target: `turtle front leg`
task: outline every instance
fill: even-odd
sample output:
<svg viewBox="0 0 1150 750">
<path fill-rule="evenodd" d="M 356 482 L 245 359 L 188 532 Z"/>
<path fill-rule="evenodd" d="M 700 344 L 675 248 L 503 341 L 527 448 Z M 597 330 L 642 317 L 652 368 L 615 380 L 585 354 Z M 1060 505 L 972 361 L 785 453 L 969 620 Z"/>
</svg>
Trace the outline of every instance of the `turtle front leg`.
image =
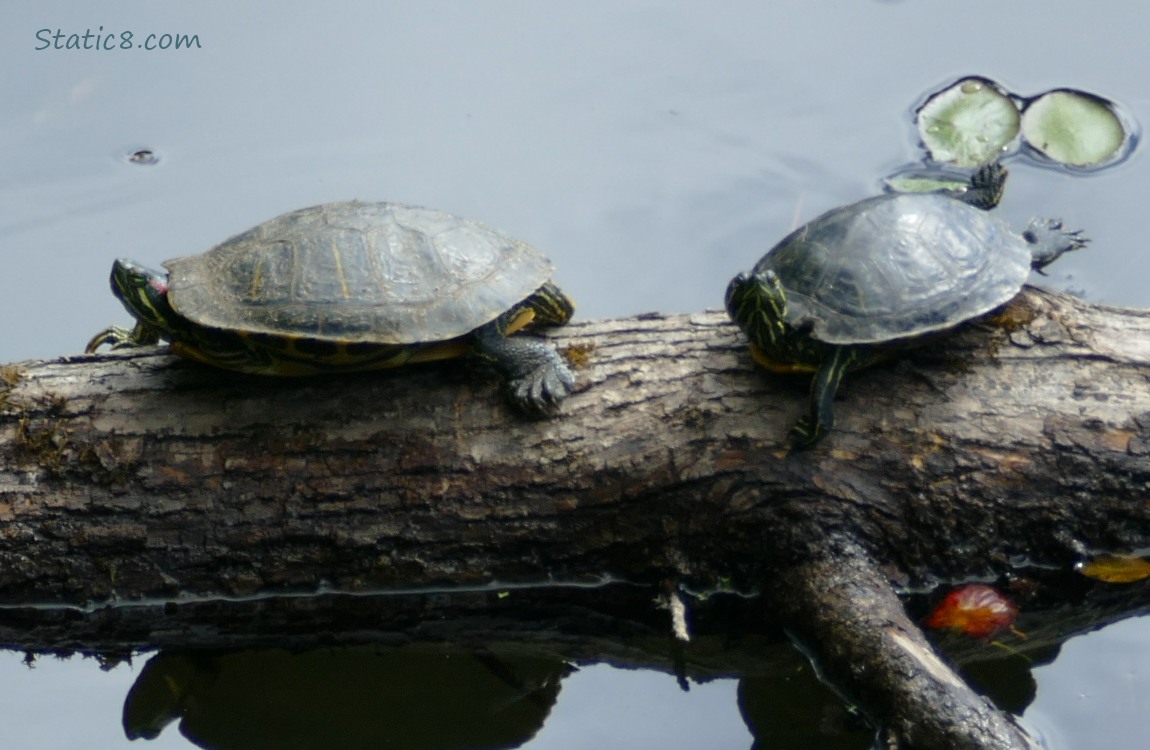
<svg viewBox="0 0 1150 750">
<path fill-rule="evenodd" d="M 507 379 L 510 395 L 519 408 L 529 413 L 546 413 L 554 409 L 574 388 L 575 378 L 565 362 L 556 350 L 539 339 L 523 336 L 505 336 L 498 320 L 481 327 L 475 334 L 475 350 L 479 356 L 492 362 Z"/>
<path fill-rule="evenodd" d="M 790 435 L 792 446 L 800 450 L 811 448 L 834 427 L 833 403 L 835 395 L 845 373 L 854 367 L 857 357 L 850 347 L 836 346 L 831 348 L 830 352 L 814 375 L 810 395 L 809 414 L 800 419 L 792 429 Z"/>
<path fill-rule="evenodd" d="M 107 345 L 113 350 L 132 348 L 155 345 L 159 343 L 160 337 L 158 333 L 154 328 L 138 323 L 132 330 L 116 326 L 105 329 L 94 336 L 85 347 L 85 353 L 94 353 L 102 346 Z"/>
</svg>

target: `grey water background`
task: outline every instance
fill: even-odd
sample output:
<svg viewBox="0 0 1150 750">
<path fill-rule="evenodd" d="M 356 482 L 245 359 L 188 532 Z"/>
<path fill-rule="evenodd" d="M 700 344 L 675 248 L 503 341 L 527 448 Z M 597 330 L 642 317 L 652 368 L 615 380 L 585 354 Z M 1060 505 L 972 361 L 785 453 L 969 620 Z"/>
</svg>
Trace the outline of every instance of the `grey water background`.
<svg viewBox="0 0 1150 750">
<path fill-rule="evenodd" d="M 1021 95 L 1068 85 L 1113 98 L 1138 122 L 1147 122 L 1150 5 L 1115 0 L 1030 2 L 913 0 L 735 0 L 714 4 L 670 1 L 323 3 L 7 2 L 0 12 L 0 254 L 0 362 L 75 354 L 98 328 L 128 319 L 106 288 L 111 259 L 124 255 L 154 266 L 167 258 L 197 252 L 283 211 L 335 199 L 393 200 L 428 205 L 489 222 L 538 246 L 552 257 L 583 318 L 718 308 L 726 282 L 799 221 L 878 190 L 881 178 L 922 158 L 911 123 L 912 108 L 925 94 L 967 73 L 989 76 Z M 1150 178 L 1146 160 L 1138 153 L 1122 165 L 1085 175 L 1015 160 L 1001 212 L 1019 226 L 1032 214 L 1059 216 L 1094 239 L 1088 250 L 1060 260 L 1041 283 L 1108 304 L 1150 307 L 1144 216 Z M 751 738 L 737 715 L 734 681 L 717 681 L 681 694 L 668 676 L 598 666 L 569 677 L 545 728 L 527 747 L 750 747 Z M 1150 623 L 1142 617 L 1070 641 L 1054 663 L 1036 670 L 1038 696 L 1024 717 L 1058 750 L 1141 747 L 1150 723 Z M 100 671 L 92 661 L 42 659 L 29 671 L 16 653 L 0 655 L 0 746 L 21 748 L 128 747 L 119 726 L 119 706 L 140 665 Z M 195 35 L 200 45 L 189 49 L 40 50 L 39 30 L 132 35 L 133 45 L 153 34 Z M 149 747 L 191 747 L 172 727 Z M 132 164 L 126 154 L 154 150 L 155 165 Z"/>
</svg>

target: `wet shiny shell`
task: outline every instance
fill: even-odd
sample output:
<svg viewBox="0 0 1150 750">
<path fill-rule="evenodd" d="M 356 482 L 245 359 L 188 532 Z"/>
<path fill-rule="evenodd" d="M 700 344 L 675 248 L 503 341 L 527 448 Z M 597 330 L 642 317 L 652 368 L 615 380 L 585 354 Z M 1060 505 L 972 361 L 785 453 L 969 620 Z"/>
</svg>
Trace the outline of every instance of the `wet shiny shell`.
<svg viewBox="0 0 1150 750">
<path fill-rule="evenodd" d="M 1028 243 L 993 215 L 949 197 L 927 194 L 886 194 L 835 209 L 799 228 L 768 252 L 755 267 L 756 272 L 775 270 L 788 296 L 787 324 L 809 328 L 812 339 L 835 344 L 879 343 L 946 329 L 994 309 L 1016 295 L 1029 275 L 1032 254 Z"/>
<path fill-rule="evenodd" d="M 284 214 L 226 241 L 201 255 L 169 260 L 169 301 L 178 312 L 196 324 L 212 328 L 341 342 L 401 344 L 441 341 L 461 336 L 490 321 L 537 290 L 551 277 L 553 267 L 549 260 L 532 247 L 486 225 L 434 210 L 391 203 L 346 202 L 320 205 Z"/>
</svg>

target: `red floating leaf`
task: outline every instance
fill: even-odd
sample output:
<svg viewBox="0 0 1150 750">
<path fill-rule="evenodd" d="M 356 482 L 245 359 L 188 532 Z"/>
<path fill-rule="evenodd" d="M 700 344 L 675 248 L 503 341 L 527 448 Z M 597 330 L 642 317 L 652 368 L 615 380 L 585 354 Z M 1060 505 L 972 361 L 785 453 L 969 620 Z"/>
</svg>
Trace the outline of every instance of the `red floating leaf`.
<svg viewBox="0 0 1150 750">
<path fill-rule="evenodd" d="M 1010 627 L 1017 616 L 1018 608 L 1015 603 L 992 587 L 981 584 L 969 584 L 951 591 L 924 621 L 930 628 L 947 628 L 959 630 L 972 637 L 988 638 Z"/>
</svg>

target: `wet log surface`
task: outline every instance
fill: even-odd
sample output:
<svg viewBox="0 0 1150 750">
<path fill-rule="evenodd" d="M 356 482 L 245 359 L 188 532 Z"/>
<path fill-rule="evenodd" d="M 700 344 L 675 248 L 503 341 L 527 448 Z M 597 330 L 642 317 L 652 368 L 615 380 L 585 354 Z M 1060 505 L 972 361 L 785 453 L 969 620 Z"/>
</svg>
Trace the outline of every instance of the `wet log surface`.
<svg viewBox="0 0 1150 750">
<path fill-rule="evenodd" d="M 475 363 L 449 363 L 400 372 L 302 381 L 265 380 L 219 372 L 152 351 L 11 365 L 0 374 L 0 605 L 63 605 L 327 590 L 366 592 L 416 588 L 615 579 L 761 588 L 819 660 L 869 658 L 868 667 L 837 678 L 898 740 L 914 747 L 1026 747 L 1026 738 L 975 695 L 963 695 L 978 730 L 961 733 L 971 714 L 938 697 L 909 710 L 899 691 L 952 696 L 949 669 L 939 671 L 889 588 L 1001 573 L 1024 563 L 1067 566 L 1091 550 L 1150 546 L 1150 313 L 1093 307 L 1073 299 L 1029 290 L 1003 313 L 887 364 L 849 377 L 838 401 L 836 431 L 813 451 L 788 451 L 785 433 L 805 406 L 806 381 L 757 372 L 737 330 L 718 313 L 585 322 L 562 328 L 554 338 L 578 366 L 579 389 L 553 420 L 527 420 L 510 411 L 496 380 Z M 931 711 L 936 715 L 930 736 L 913 734 Z M 907 635 L 884 640 L 892 622 Z M 850 617 L 849 606 L 866 607 L 871 615 Z"/>
</svg>

